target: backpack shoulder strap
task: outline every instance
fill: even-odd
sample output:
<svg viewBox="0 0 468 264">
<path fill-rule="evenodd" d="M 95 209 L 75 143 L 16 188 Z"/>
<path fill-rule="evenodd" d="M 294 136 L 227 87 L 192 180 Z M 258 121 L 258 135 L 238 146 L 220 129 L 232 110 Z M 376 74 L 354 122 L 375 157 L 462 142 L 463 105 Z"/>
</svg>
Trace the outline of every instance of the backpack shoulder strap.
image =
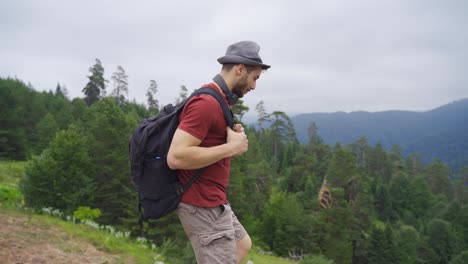
<svg viewBox="0 0 468 264">
<path fill-rule="evenodd" d="M 233 114 L 231 110 L 226 103 L 222 97 L 219 93 L 210 88 L 203 87 L 192 93 L 192 94 L 186 102 L 192 97 L 196 95 L 203 94 L 208 94 L 212 96 L 217 100 L 221 107 L 226 120 L 229 126 L 229 127 L 233 128 L 234 126 L 234 121 Z M 182 187 L 182 189 L 180 195 L 188 189 L 192 184 L 195 181 L 199 178 L 206 168 L 207 167 L 205 167 L 196 171 L 196 172 Z"/>
<path fill-rule="evenodd" d="M 210 88 L 204 87 L 202 87 L 194 92 L 191 96 L 191 97 L 196 95 L 203 94 L 208 94 L 212 96 L 217 100 L 221 107 L 226 120 L 229 126 L 232 128 L 234 127 L 234 121 L 233 114 L 231 110 L 226 103 L 222 97 L 219 93 Z"/>
</svg>

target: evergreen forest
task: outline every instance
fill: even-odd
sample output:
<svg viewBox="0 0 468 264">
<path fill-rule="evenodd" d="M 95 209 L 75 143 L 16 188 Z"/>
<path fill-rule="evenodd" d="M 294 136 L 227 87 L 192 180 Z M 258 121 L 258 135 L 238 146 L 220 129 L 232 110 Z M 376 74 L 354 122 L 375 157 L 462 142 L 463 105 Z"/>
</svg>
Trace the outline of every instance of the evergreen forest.
<svg viewBox="0 0 468 264">
<path fill-rule="evenodd" d="M 291 118 L 297 132 L 298 139 L 302 143 L 308 142 L 308 128 L 312 122 L 318 127 L 321 137 L 325 143 L 332 145 L 338 142 L 342 144 L 350 144 L 365 135 L 369 144 L 374 145 L 379 143 L 388 151 L 396 144 L 400 145 L 401 153 L 405 157 L 414 153 L 420 154 L 422 162 L 427 165 L 436 159 L 440 159 L 455 173 L 459 172 L 462 168 L 468 164 L 468 98 L 460 99 L 428 111 L 421 112 L 407 111 L 359 112 L 312 113 L 296 115 Z"/>
<path fill-rule="evenodd" d="M 399 145 L 393 145 L 389 151 L 378 143 L 371 145 L 365 137 L 346 145 L 329 145 L 324 143 L 313 124 L 307 124 L 309 133 L 306 142 L 299 142 L 292 122 L 286 113 L 279 111 L 268 112 L 265 102 L 260 101 L 254 110 L 258 118 L 255 125 L 245 126 L 249 141 L 249 152 L 233 158 L 228 197 L 236 214 L 251 236 L 255 247 L 266 253 L 293 259 L 301 263 L 379 263 L 414 263 L 455 264 L 468 263 L 468 165 L 453 174 L 447 164 L 437 159 L 428 164 L 423 163 L 419 153 L 402 156 Z M 101 210 L 97 222 L 133 232 L 134 237 L 138 235 L 137 195 L 131 182 L 128 155 L 128 139 L 141 120 L 156 115 L 162 105 L 158 100 L 158 86 L 156 80 L 148 80 L 146 104 L 128 100 L 128 75 L 120 65 L 109 80 L 105 80 L 103 64 L 96 58 L 96 63 L 90 67 L 88 82 L 83 84 L 83 98 L 69 98 L 66 87 L 59 84 L 55 89 L 40 92 L 17 78 L 0 78 L 0 158 L 6 160 L 27 160 L 27 165 L 19 185 L 26 206 L 40 210 L 52 207 L 70 215 L 82 206 Z M 145 236 L 156 244 L 172 248 L 168 253 L 178 257 L 177 263 L 195 263 L 190 245 L 174 213 L 162 219 L 145 224 Z M 239 123 L 242 118 L 249 109 L 241 101 L 232 108 Z M 329 193 L 326 203 L 318 199 L 321 188 Z M 188 96 L 187 87 L 181 85 L 179 102 Z M 323 262 L 313 262 L 319 258 Z"/>
</svg>

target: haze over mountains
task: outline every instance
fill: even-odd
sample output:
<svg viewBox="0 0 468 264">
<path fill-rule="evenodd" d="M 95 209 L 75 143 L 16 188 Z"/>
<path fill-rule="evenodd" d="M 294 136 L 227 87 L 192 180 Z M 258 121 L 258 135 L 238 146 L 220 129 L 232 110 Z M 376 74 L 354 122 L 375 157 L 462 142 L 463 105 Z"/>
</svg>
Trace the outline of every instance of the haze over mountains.
<svg viewBox="0 0 468 264">
<path fill-rule="evenodd" d="M 299 141 L 303 143 L 308 143 L 308 128 L 314 121 L 318 129 L 318 135 L 328 144 L 332 146 L 337 143 L 346 144 L 352 143 L 365 136 L 370 145 L 380 144 L 387 150 L 391 149 L 392 145 L 399 145 L 404 156 L 413 153 L 420 153 L 423 162 L 428 163 L 438 158 L 451 167 L 454 171 L 458 171 L 463 167 L 468 165 L 468 98 L 450 103 L 426 112 L 400 111 L 366 112 L 354 112 L 316 113 L 300 114 L 291 118 L 296 130 Z"/>
</svg>

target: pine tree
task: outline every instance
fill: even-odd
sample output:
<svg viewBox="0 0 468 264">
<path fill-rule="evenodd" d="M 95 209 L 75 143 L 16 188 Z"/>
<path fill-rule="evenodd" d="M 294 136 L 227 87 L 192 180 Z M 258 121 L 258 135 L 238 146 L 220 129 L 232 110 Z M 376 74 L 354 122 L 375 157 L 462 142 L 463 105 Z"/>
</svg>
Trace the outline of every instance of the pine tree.
<svg viewBox="0 0 468 264">
<path fill-rule="evenodd" d="M 150 80 L 150 84 L 147 91 L 146 95 L 147 97 L 147 101 L 148 107 L 150 111 L 159 112 L 159 102 L 155 97 L 156 94 L 158 90 L 158 86 L 155 80 Z"/>
<path fill-rule="evenodd" d="M 82 120 L 86 114 L 87 110 L 88 110 L 84 99 L 80 98 L 76 98 L 72 100 L 71 104 L 71 108 L 70 110 L 73 122 L 78 123 L 78 124 L 82 122 Z"/>
<path fill-rule="evenodd" d="M 388 221 L 392 220 L 393 216 L 393 208 L 390 195 L 387 186 L 388 185 L 380 184 L 377 187 L 375 195 L 375 209 L 377 213 L 378 218 L 382 221 Z"/>
<path fill-rule="evenodd" d="M 369 149 L 370 149 L 369 145 L 365 136 L 363 136 L 351 145 L 351 149 L 355 157 L 356 163 L 357 166 L 362 167 L 366 167 L 368 163 Z"/>
<path fill-rule="evenodd" d="M 415 179 L 411 184 L 411 191 L 408 198 L 410 202 L 410 211 L 412 212 L 420 218 L 429 217 L 433 217 L 432 215 L 428 215 L 429 209 L 435 205 L 435 199 L 428 186 L 428 185 L 422 176 Z"/>
<path fill-rule="evenodd" d="M 114 84 L 114 89 L 111 94 L 113 96 L 116 98 L 119 105 L 123 105 L 125 101 L 125 95 L 128 95 L 128 75 L 126 75 L 125 71 L 121 66 L 117 66 L 117 70 L 113 74 L 111 78 L 113 80 Z"/>
<path fill-rule="evenodd" d="M 310 179 L 315 188 L 314 197 L 314 201 L 320 187 L 320 184 L 316 175 L 317 174 L 316 170 L 318 163 L 316 156 L 312 154 L 305 153 L 305 151 L 301 149 L 297 151 L 289 151 L 289 153 L 284 159 L 282 163 L 288 168 L 290 173 L 285 178 L 285 185 L 284 190 L 287 190 L 289 192 L 297 192 L 304 191 L 307 180 Z M 287 156 L 291 156 L 290 161 Z M 285 153 L 288 153 L 286 150 Z"/>
<path fill-rule="evenodd" d="M 412 188 L 411 183 L 406 175 L 402 174 L 398 174 L 400 175 L 395 176 L 392 181 L 389 189 L 390 197 L 392 197 L 392 204 L 393 208 L 397 211 L 400 216 L 403 216 L 406 212 L 411 213 L 410 208 L 411 210 L 411 200 Z"/>
<path fill-rule="evenodd" d="M 369 241 L 368 258 L 369 264 L 379 264 L 388 263 L 386 259 L 385 260 L 386 255 L 385 250 L 386 244 L 385 233 L 384 229 L 383 229 L 379 227 L 374 227 L 372 230 Z"/>
<path fill-rule="evenodd" d="M 65 97 L 65 96 L 59 83 L 57 83 L 57 85 L 55 93 L 56 96 Z"/>
<path fill-rule="evenodd" d="M 181 85 L 180 88 L 179 98 L 177 98 L 175 103 L 176 105 L 179 104 L 188 98 L 188 90 L 186 86 L 185 85 Z"/>
<path fill-rule="evenodd" d="M 237 123 L 242 123 L 242 119 L 245 114 L 245 113 L 249 111 L 249 107 L 248 107 L 244 105 L 244 101 L 241 99 L 239 99 L 237 103 L 233 105 L 232 106 L 232 111 L 234 115 L 235 119 Z"/>
<path fill-rule="evenodd" d="M 256 106 L 257 116 L 258 120 L 257 118 L 258 125 L 260 130 L 263 130 L 265 122 L 266 122 L 270 121 L 269 114 L 266 112 L 264 102 L 262 99 Z"/>
<path fill-rule="evenodd" d="M 97 103 L 90 108 L 87 119 L 86 128 L 92 136 L 90 142 L 91 148 L 90 153 L 93 158 L 92 174 L 97 184 L 96 199 L 96 205 L 93 207 L 101 209 L 102 214 L 100 221 L 111 224 L 122 224 L 123 219 L 130 216 L 136 203 L 134 189 L 128 177 L 130 174 L 128 163 L 128 157 L 126 154 L 128 150 L 128 141 L 126 140 L 134 127 L 129 124 L 120 107 L 116 105 L 115 101 L 107 98 Z"/>
<path fill-rule="evenodd" d="M 352 262 L 353 250 L 351 232 L 348 231 L 348 227 L 355 221 L 354 216 L 344 200 L 339 200 L 336 205 L 326 210 L 323 215 L 325 224 L 321 227 L 324 229 L 325 234 L 321 243 L 325 255 L 331 259 L 332 259 L 338 264 L 346 264 Z M 344 195 L 337 189 L 332 190 L 338 195 L 333 196 L 335 197 Z"/>
<path fill-rule="evenodd" d="M 31 91 L 26 86 L 23 82 L 17 80 L 0 78 L 0 153 L 0 157 L 14 159 L 22 159 L 26 156 L 27 144 L 26 130 L 24 124 L 27 111 L 27 101 L 30 96 Z"/>
<path fill-rule="evenodd" d="M 281 156 L 280 155 L 283 150 L 284 144 L 291 143 L 297 143 L 296 133 L 293 125 L 290 119 L 287 114 L 281 111 L 276 111 L 271 114 L 272 121 L 271 130 L 273 138 L 274 139 L 272 148 L 273 150 L 273 157 L 279 160 Z"/>
<path fill-rule="evenodd" d="M 401 155 L 401 147 L 398 145 L 393 145 L 390 152 L 388 156 L 389 162 L 390 162 L 392 167 L 391 172 L 393 174 L 397 173 L 398 172 L 403 172 L 405 164 L 404 165 L 403 159 Z"/>
<path fill-rule="evenodd" d="M 392 174 L 391 169 L 391 163 L 388 158 L 387 154 L 381 145 L 382 144 L 377 144 L 375 147 L 369 150 L 367 170 L 367 173 L 370 177 L 383 179 L 384 183 L 388 183 L 391 179 Z"/>
<path fill-rule="evenodd" d="M 367 254 L 368 263 L 371 264 L 390 264 L 399 263 L 399 254 L 396 242 L 393 233 L 393 231 L 390 225 L 386 225 L 381 222 L 377 222 L 371 229 Z"/>
<path fill-rule="evenodd" d="M 410 177 L 413 179 L 417 177 L 422 174 L 424 166 L 421 157 L 421 155 L 417 153 L 413 153 L 413 154 L 408 155 L 405 160 L 405 164 L 406 170 Z"/>
<path fill-rule="evenodd" d="M 57 83 L 56 91 L 55 92 L 55 96 L 66 98 L 68 99 L 68 91 L 65 85 L 64 84 L 60 85 L 60 83 Z"/>
<path fill-rule="evenodd" d="M 48 145 L 55 137 L 56 132 L 59 130 L 58 124 L 55 120 L 54 116 L 50 113 L 49 113 L 38 123 L 37 128 L 37 132 L 39 140 L 35 146 L 36 150 L 35 152 L 38 154 L 42 152 L 42 150 L 46 149 Z"/>
<path fill-rule="evenodd" d="M 443 264 L 449 263 L 450 259 L 451 260 L 454 249 L 454 236 L 451 224 L 445 221 L 438 219 L 433 219 L 428 225 L 428 241 L 430 246 L 434 251 L 440 259 L 438 263 Z"/>
<path fill-rule="evenodd" d="M 392 228 L 390 225 L 386 225 L 385 230 L 385 236 L 384 234 L 385 240 L 384 255 L 385 263 L 393 264 L 394 263 L 400 263 L 399 258 L 399 254 Z"/>
<path fill-rule="evenodd" d="M 270 249 L 282 256 L 303 252 L 306 249 L 307 233 L 303 231 L 307 229 L 309 217 L 304 213 L 301 205 L 297 200 L 295 195 L 282 192 L 273 191 L 268 202 L 265 207 L 263 219 L 263 234 L 265 237 L 265 241 L 270 245 Z"/>
<path fill-rule="evenodd" d="M 318 134 L 318 128 L 315 122 L 313 122 L 309 125 L 308 132 L 308 137 L 309 141 L 308 142 L 310 147 L 312 147 L 312 148 L 318 145 L 323 143 L 323 141 Z"/>
<path fill-rule="evenodd" d="M 375 217 L 375 212 L 373 209 L 373 204 L 374 202 L 368 178 L 355 173 L 349 180 L 345 188 L 345 197 L 353 216 L 352 221 L 348 228 L 352 242 L 353 262 L 359 263 L 365 260 L 367 255 L 366 242 L 367 239 L 364 233 L 368 233 L 373 220 Z"/>
<path fill-rule="evenodd" d="M 356 174 L 356 170 L 354 157 L 349 148 L 343 148 L 337 143 L 334 148 L 333 155 L 330 161 L 327 174 L 330 183 L 334 186 L 344 188 L 351 177 Z"/>
<path fill-rule="evenodd" d="M 57 123 L 58 128 L 61 130 L 66 129 L 73 121 L 72 108 L 71 103 L 68 99 L 68 98 L 60 96 L 55 96 L 49 99 L 51 101 L 52 105 L 52 111 L 49 113 L 53 113 L 55 120 Z"/>
<path fill-rule="evenodd" d="M 426 179 L 429 185 L 430 189 L 433 194 L 444 194 L 447 198 L 451 199 L 453 195 L 452 192 L 451 185 L 449 181 L 449 168 L 438 159 L 437 159 L 427 167 Z"/>
<path fill-rule="evenodd" d="M 89 81 L 82 91 L 85 95 L 85 101 L 87 104 L 89 106 L 95 103 L 105 96 L 105 84 L 107 81 L 104 77 L 104 69 L 99 59 L 95 59 L 95 65 L 89 68 L 90 74 L 92 75 L 88 76 Z"/>
</svg>

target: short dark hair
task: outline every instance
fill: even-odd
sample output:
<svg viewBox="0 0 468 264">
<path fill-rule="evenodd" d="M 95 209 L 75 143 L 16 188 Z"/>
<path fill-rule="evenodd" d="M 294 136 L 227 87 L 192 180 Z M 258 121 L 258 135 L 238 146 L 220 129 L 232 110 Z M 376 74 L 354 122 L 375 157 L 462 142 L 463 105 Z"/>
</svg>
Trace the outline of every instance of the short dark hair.
<svg viewBox="0 0 468 264">
<path fill-rule="evenodd" d="M 240 64 L 236 64 L 226 63 L 228 64 L 223 64 L 222 69 L 222 70 L 227 72 L 231 71 L 234 66 L 238 65 Z M 249 73 L 253 71 L 257 66 L 242 64 L 245 66 L 247 73 Z"/>
</svg>

